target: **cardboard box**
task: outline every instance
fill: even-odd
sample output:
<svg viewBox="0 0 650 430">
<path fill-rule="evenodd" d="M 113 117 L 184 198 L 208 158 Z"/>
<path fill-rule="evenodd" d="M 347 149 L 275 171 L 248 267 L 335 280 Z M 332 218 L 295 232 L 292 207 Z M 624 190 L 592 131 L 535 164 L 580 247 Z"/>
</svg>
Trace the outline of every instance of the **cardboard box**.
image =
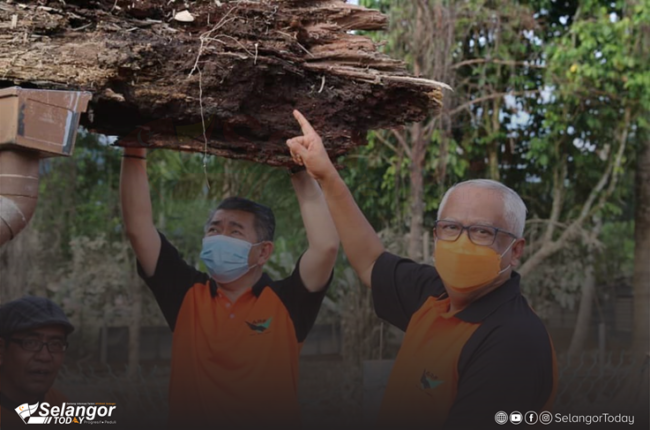
<svg viewBox="0 0 650 430">
<path fill-rule="evenodd" d="M 74 91 L 65 91 L 26 89 L 19 87 L 0 89 L 0 151 L 4 149 L 24 149 L 37 152 L 41 158 L 56 156 L 70 156 L 73 151 L 81 113 L 85 112 L 92 96 L 90 92 Z"/>
</svg>

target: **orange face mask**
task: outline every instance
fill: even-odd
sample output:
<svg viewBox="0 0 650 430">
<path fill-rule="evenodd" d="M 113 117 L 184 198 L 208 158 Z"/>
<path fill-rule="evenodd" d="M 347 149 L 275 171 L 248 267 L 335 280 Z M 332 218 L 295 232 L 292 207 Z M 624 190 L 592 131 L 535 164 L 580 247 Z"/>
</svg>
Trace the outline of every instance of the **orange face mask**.
<svg viewBox="0 0 650 430">
<path fill-rule="evenodd" d="M 466 235 L 462 235 L 458 240 L 452 242 L 439 240 L 436 241 L 434 256 L 436 268 L 446 286 L 460 292 L 466 293 L 479 289 L 493 282 L 499 275 L 507 270 L 511 265 L 500 271 L 501 259 L 514 243 L 514 240 L 503 254 L 499 255 L 494 249 L 486 246 L 480 246 L 472 243 Z"/>
</svg>

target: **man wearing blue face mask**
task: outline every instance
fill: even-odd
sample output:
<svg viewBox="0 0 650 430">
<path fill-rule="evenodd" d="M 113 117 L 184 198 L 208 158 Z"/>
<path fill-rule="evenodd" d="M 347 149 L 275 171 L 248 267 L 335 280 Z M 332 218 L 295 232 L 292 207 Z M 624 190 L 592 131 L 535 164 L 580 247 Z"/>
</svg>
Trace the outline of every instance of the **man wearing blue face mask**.
<svg viewBox="0 0 650 430">
<path fill-rule="evenodd" d="M 313 325 L 331 278 L 338 250 L 339 239 L 319 186 L 306 172 L 296 173 L 291 180 L 297 196 L 309 244 L 308 248 L 298 261 L 292 274 L 286 279 L 275 281 L 262 271 L 272 254 L 275 225 L 274 214 L 269 208 L 246 199 L 235 197 L 223 200 L 206 223 L 201 255 L 210 275 L 202 273 L 183 261 L 178 252 L 154 226 L 145 162 L 145 150 L 125 149 L 121 180 L 122 211 L 127 233 L 138 260 L 140 274 L 151 289 L 173 333 L 172 364 L 169 395 L 171 429 L 218 427 L 233 429 L 269 427 L 295 428 L 299 426 L 299 411 L 297 394 L 298 360 L 301 345 Z M 303 130 L 305 140 L 312 138 L 312 130 Z"/>
</svg>

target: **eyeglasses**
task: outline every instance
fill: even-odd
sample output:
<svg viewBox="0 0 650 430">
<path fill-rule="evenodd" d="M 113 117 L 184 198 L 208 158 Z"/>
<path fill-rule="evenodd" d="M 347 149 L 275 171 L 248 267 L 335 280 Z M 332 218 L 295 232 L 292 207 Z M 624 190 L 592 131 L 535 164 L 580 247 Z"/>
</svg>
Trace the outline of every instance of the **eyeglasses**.
<svg viewBox="0 0 650 430">
<path fill-rule="evenodd" d="M 19 344 L 24 350 L 32 352 L 39 352 L 42 350 L 43 346 L 47 346 L 48 351 L 51 353 L 61 353 L 67 350 L 68 344 L 67 342 L 60 340 L 53 340 L 49 342 L 41 342 L 40 340 L 32 338 L 22 338 L 24 339 L 11 338 L 10 341 Z"/>
<path fill-rule="evenodd" d="M 452 221 L 439 220 L 435 222 L 434 233 L 437 238 L 444 241 L 456 241 L 460 236 L 464 230 L 467 230 L 470 241 L 477 245 L 484 246 L 489 246 L 493 244 L 497 237 L 498 233 L 506 234 L 516 239 L 519 239 L 516 235 L 498 228 L 490 226 L 476 225 L 464 226 L 460 223 Z"/>
</svg>

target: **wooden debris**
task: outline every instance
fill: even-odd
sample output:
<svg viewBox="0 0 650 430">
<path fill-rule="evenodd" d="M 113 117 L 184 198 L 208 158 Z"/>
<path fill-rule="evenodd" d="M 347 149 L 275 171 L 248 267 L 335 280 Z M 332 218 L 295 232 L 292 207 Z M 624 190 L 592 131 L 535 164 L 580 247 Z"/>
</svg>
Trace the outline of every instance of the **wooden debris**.
<svg viewBox="0 0 650 430">
<path fill-rule="evenodd" d="M 61 1 L 31 0 L 19 4 L 0 0 L 0 87 L 19 85 L 42 88 L 93 91 L 91 104 L 92 114 L 82 117 L 82 125 L 95 131 L 120 137 L 119 145 L 154 147 L 199 152 L 281 166 L 293 164 L 284 143 L 300 131 L 291 113 L 294 108 L 302 111 L 323 137 L 332 158 L 364 143 L 369 129 L 391 128 L 422 119 L 441 107 L 444 84 L 411 76 L 402 62 L 382 54 L 372 40 L 352 30 L 379 30 L 388 26 L 385 14 L 336 0 L 254 0 L 186 2 L 188 10 L 179 10 L 180 2 L 145 0 L 71 0 Z"/>
</svg>

